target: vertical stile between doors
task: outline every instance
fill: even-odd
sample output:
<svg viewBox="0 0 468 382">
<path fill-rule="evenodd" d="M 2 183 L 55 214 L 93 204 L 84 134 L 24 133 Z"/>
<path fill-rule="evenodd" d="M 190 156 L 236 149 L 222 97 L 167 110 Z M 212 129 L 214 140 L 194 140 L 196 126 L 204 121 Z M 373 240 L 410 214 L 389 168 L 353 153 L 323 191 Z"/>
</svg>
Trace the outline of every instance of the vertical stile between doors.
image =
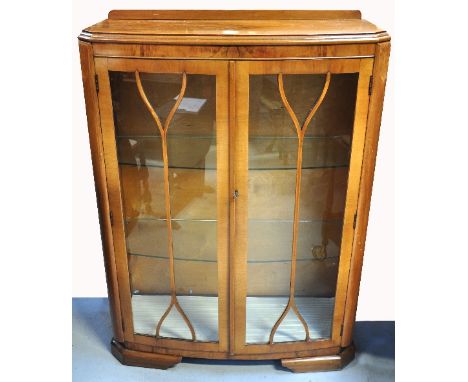
<svg viewBox="0 0 468 382">
<path fill-rule="evenodd" d="M 236 200 L 233 198 L 236 191 L 236 177 L 235 164 L 237 160 L 235 156 L 236 150 L 236 141 L 235 143 L 236 133 L 234 127 L 237 123 L 236 112 L 236 68 L 237 66 L 235 61 L 229 61 L 229 139 L 229 191 L 230 195 L 229 218 L 229 267 L 228 271 L 229 283 L 228 285 L 229 289 L 229 322 L 227 323 L 229 327 L 229 354 L 235 354 L 235 340 L 236 336 L 235 325 L 235 293 L 236 277 L 234 277 L 236 268 L 234 262 L 235 257 L 233 255 L 236 249 L 236 219 Z"/>
<path fill-rule="evenodd" d="M 233 102 L 235 106 L 235 126 L 229 126 L 233 131 L 233 145 L 234 149 L 231 151 L 233 166 L 234 180 L 233 189 L 238 191 L 238 197 L 233 201 L 235 217 L 234 222 L 234 235 L 231 239 L 232 245 L 232 251 L 230 255 L 232 263 L 232 287 L 231 291 L 233 303 L 232 307 L 233 311 L 234 320 L 231 324 L 234 330 L 234 338 L 230 339 L 233 344 L 233 352 L 238 353 L 243 348 L 245 341 L 246 329 L 245 325 L 246 319 L 246 309 L 245 298 L 247 290 L 247 265 L 246 261 L 247 245 L 247 224 L 248 188 L 248 173 L 246 169 L 248 166 L 248 129 L 245 127 L 248 122 L 248 108 L 244 108 L 244 104 L 249 98 L 248 65 L 246 62 L 235 62 L 235 77 L 233 78 L 235 90 L 234 94 L 235 98 Z"/>
</svg>

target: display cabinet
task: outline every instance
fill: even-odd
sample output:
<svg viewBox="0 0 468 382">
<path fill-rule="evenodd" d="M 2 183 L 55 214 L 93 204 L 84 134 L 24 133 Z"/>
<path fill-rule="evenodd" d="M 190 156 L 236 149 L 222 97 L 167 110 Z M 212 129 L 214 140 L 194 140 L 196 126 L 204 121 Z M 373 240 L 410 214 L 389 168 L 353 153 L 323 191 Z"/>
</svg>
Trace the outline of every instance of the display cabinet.
<svg viewBox="0 0 468 382">
<path fill-rule="evenodd" d="M 387 32 L 362 19 L 359 11 L 110 11 L 108 19 L 82 31 L 79 41 L 88 123 L 114 336 L 111 347 L 113 353 L 123 364 L 163 368 L 175 365 L 184 357 L 223 359 L 280 359 L 283 366 L 294 371 L 328 370 L 341 368 L 354 358 L 352 339 L 390 45 Z"/>
</svg>

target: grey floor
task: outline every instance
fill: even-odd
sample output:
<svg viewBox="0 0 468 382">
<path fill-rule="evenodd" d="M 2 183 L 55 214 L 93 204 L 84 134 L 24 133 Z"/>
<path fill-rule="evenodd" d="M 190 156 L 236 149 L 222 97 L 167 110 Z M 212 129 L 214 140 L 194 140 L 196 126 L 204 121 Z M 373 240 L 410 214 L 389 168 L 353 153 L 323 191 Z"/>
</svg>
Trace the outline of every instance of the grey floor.
<svg viewBox="0 0 468 382">
<path fill-rule="evenodd" d="M 73 303 L 73 378 L 74 382 L 115 381 L 159 381 L 170 382 L 199 381 L 202 377 L 204 382 L 217 381 L 257 381 L 354 381 L 358 382 L 369 381 L 394 381 L 395 370 L 394 353 L 394 322 L 357 322 L 354 335 L 357 352 L 356 359 L 342 371 L 330 372 L 294 374 L 283 368 L 275 361 L 215 361 L 184 358 L 182 362 L 173 368 L 165 370 L 148 369 L 121 365 L 110 353 L 110 341 L 112 334 L 107 299 L 101 298 L 74 298 Z"/>
</svg>

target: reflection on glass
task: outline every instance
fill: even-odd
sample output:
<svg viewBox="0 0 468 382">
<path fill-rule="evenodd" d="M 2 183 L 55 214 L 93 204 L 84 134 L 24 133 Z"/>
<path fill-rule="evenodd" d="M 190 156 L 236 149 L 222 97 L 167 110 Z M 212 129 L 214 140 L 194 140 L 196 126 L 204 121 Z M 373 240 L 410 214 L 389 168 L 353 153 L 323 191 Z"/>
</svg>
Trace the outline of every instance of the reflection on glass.
<svg viewBox="0 0 468 382">
<path fill-rule="evenodd" d="M 328 89 L 325 75 L 282 75 L 284 93 L 301 127 L 312 108 L 324 91 L 326 95 L 307 128 L 303 141 L 297 235 L 296 269 L 295 273 L 293 301 L 308 327 L 310 340 L 330 339 L 339 260 L 354 115 L 358 74 L 331 74 Z M 280 95 L 280 87 L 277 75 L 251 75 L 250 79 L 249 100 L 249 169 L 248 184 L 249 188 L 248 211 L 248 274 L 246 343 L 268 343 L 274 326 L 287 307 L 291 291 L 290 287 L 291 275 L 298 150 L 299 144 L 298 133 Z M 271 342 L 303 341 L 306 337 L 305 326 L 291 308 L 278 327 Z"/>
<path fill-rule="evenodd" d="M 218 341 L 218 320 L 216 236 L 217 225 L 216 168 L 216 77 L 207 75 L 186 75 L 186 91 L 168 127 L 167 135 L 163 137 L 137 86 L 136 73 L 110 72 L 111 87 L 125 223 L 125 230 L 132 294 L 132 305 L 135 333 L 155 336 L 158 323 L 162 322 L 158 336 L 201 341 Z M 144 94 L 163 125 L 175 106 L 182 88 L 182 74 L 163 74 L 139 73 Z M 166 179 L 164 169 L 163 142 L 164 138 L 167 143 L 168 174 Z M 171 286 L 171 255 L 168 248 L 172 248 L 174 291 Z M 170 307 L 175 298 L 185 316 L 186 320 L 175 306 Z M 170 228 L 167 218 L 167 200 L 170 206 Z M 164 185 L 167 180 L 169 187 L 168 201 Z M 172 235 L 172 247 L 168 245 L 169 230 Z M 190 329 L 190 324 L 196 335 L 195 339 Z"/>
</svg>

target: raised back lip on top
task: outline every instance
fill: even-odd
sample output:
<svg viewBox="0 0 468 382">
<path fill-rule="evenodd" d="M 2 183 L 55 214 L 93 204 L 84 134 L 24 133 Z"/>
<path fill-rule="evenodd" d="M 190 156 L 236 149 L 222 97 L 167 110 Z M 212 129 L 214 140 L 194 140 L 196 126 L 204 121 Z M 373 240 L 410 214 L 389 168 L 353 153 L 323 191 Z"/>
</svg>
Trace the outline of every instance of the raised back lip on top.
<svg viewBox="0 0 468 382">
<path fill-rule="evenodd" d="M 296 20 L 300 19 L 305 20 L 334 19 L 361 19 L 361 12 L 358 10 L 286 10 L 282 11 L 278 10 L 111 10 L 108 15 L 108 19 L 121 20 L 248 20 L 252 19 L 261 20 Z"/>
</svg>

